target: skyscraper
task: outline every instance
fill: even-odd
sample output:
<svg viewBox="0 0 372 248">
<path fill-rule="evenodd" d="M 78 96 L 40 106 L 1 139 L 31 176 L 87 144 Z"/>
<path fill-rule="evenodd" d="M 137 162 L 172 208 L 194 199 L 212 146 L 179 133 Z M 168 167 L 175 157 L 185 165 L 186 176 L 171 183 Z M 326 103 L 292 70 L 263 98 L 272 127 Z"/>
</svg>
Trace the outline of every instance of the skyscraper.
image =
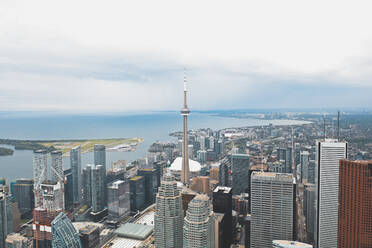
<svg viewBox="0 0 372 248">
<path fill-rule="evenodd" d="M 310 153 L 307 151 L 301 151 L 300 154 L 300 182 L 303 183 L 309 182 L 308 181 L 308 174 L 310 159 Z"/>
<path fill-rule="evenodd" d="M 232 243 L 232 229 L 233 231 L 232 222 L 232 191 L 230 187 L 217 186 L 213 192 L 213 209 L 214 213 L 223 214 L 221 222 L 222 224 L 220 229 L 220 233 L 216 233 L 215 235 L 218 235 L 218 247 L 225 248 L 229 248 Z"/>
<path fill-rule="evenodd" d="M 58 150 L 56 151 L 52 151 L 51 154 L 51 177 L 52 181 L 59 182 L 61 182 L 63 185 L 64 183 L 64 176 L 62 162 L 62 152 Z"/>
<path fill-rule="evenodd" d="M 213 213 L 209 204 L 209 199 L 207 195 L 198 195 L 193 198 L 189 204 L 184 221 L 183 230 L 183 248 L 200 248 L 202 247 L 207 248 L 214 248 L 214 218 Z"/>
<path fill-rule="evenodd" d="M 251 198 L 251 214 L 252 218 L 251 225 L 251 248 L 271 248 L 273 240 L 293 240 L 295 225 L 295 182 L 292 174 L 287 174 L 267 172 L 253 172 L 251 180 Z"/>
<path fill-rule="evenodd" d="M 72 172 L 71 168 L 64 170 L 65 183 L 64 192 L 64 200 L 65 208 L 66 210 L 70 210 L 73 205 L 73 193 L 72 176 Z"/>
<path fill-rule="evenodd" d="M 366 248 L 372 246 L 372 161 L 356 161 L 340 160 L 339 181 L 339 194 L 338 217 L 338 247 L 359 248 Z"/>
<path fill-rule="evenodd" d="M 189 165 L 189 158 L 188 151 L 189 153 L 188 144 L 188 132 L 187 117 L 190 113 L 190 111 L 187 105 L 187 86 L 186 75 L 184 78 L 184 105 L 182 109 L 181 110 L 181 114 L 183 117 L 183 133 L 182 154 L 182 163 L 181 178 L 181 182 L 186 185 L 190 184 L 189 183 L 190 176 Z"/>
<path fill-rule="evenodd" d="M 91 182 L 92 203 L 92 212 L 97 213 L 103 210 L 106 204 L 105 201 L 105 186 L 106 188 L 105 181 L 105 174 L 104 165 L 96 165 L 92 168 L 91 173 L 92 171 Z"/>
<path fill-rule="evenodd" d="M 108 188 L 108 216 L 110 220 L 114 220 L 122 218 L 130 212 L 130 208 L 129 187 L 129 182 L 127 181 L 118 180 L 107 186 L 109 187 Z"/>
<path fill-rule="evenodd" d="M 36 150 L 38 151 L 34 151 L 33 166 L 34 185 L 35 207 L 36 207 L 42 206 L 42 196 L 41 183 L 42 183 L 47 180 L 48 176 L 48 172 L 47 171 L 48 167 L 47 162 L 47 151 L 43 150 Z"/>
<path fill-rule="evenodd" d="M 74 204 L 82 202 L 81 201 L 81 191 L 82 187 L 81 168 L 81 148 L 79 145 L 78 147 L 72 148 L 70 152 L 70 163 L 72 171 L 72 178 L 73 196 L 73 200 Z"/>
<path fill-rule="evenodd" d="M 182 243 L 183 235 L 182 237 L 183 224 L 184 212 L 183 214 L 182 200 L 181 193 L 177 187 L 177 183 L 171 175 L 167 174 L 164 177 L 156 197 L 155 227 L 154 231 L 155 241 L 155 246 L 158 248 L 168 248 L 166 247 L 182 248 Z"/>
<path fill-rule="evenodd" d="M 307 238 L 307 242 L 312 243 L 314 243 L 314 232 L 315 224 L 316 204 L 316 189 L 315 184 L 314 184 L 306 183 L 308 184 L 304 184 L 304 213 L 306 226 Z"/>
<path fill-rule="evenodd" d="M 97 165 L 102 165 L 106 166 L 106 149 L 104 145 L 102 144 L 95 144 L 94 147 L 94 164 Z"/>
<path fill-rule="evenodd" d="M 139 177 L 140 176 L 144 177 L 145 203 L 147 207 L 155 202 L 155 194 L 156 190 L 154 186 L 155 186 L 156 182 L 156 178 L 155 169 L 139 169 L 137 173 Z"/>
<path fill-rule="evenodd" d="M 82 248 L 80 238 L 78 233 L 72 224 L 72 223 L 65 213 L 61 212 L 56 217 L 52 222 L 51 224 L 52 232 L 52 247 L 55 248 Z"/>
<path fill-rule="evenodd" d="M 141 176 L 135 176 L 129 180 L 130 188 L 130 208 L 132 212 L 135 212 L 144 208 L 145 204 L 144 184 L 144 178 Z"/>
<path fill-rule="evenodd" d="M 317 207 L 315 238 L 317 247 L 322 248 L 337 247 L 338 213 L 338 201 L 339 179 L 339 160 L 347 158 L 347 143 L 338 141 L 333 139 L 324 139 L 326 140 L 317 141 L 316 172 Z"/>
<path fill-rule="evenodd" d="M 245 154 L 232 154 L 231 157 L 232 182 L 232 191 L 234 195 L 237 195 L 245 192 L 246 193 L 248 192 L 249 184 L 249 179 L 248 181 L 250 166 L 250 159 L 249 155 Z"/>
<path fill-rule="evenodd" d="M 92 206 L 92 168 L 93 166 L 88 164 L 83 170 L 82 174 L 83 192 L 82 199 L 85 206 L 90 207 Z"/>
<path fill-rule="evenodd" d="M 8 235 L 6 239 L 6 248 L 28 248 L 28 242 L 27 238 L 23 236 L 18 233 L 12 233 Z"/>
<path fill-rule="evenodd" d="M 44 181 L 41 185 L 42 195 L 42 204 L 41 206 L 48 211 L 60 211 L 64 209 L 63 196 L 63 187 L 61 183 L 47 180 L 48 181 Z"/>
<path fill-rule="evenodd" d="M 0 247 L 5 247 L 5 242 L 7 235 L 13 232 L 13 224 L 12 207 L 10 199 L 6 192 L 0 192 Z"/>
<path fill-rule="evenodd" d="M 17 179 L 15 183 L 14 185 L 13 183 L 13 195 L 18 204 L 19 210 L 22 216 L 22 218 L 27 218 L 32 216 L 32 211 L 34 207 L 34 198 L 33 187 L 34 181 L 31 179 Z"/>
</svg>

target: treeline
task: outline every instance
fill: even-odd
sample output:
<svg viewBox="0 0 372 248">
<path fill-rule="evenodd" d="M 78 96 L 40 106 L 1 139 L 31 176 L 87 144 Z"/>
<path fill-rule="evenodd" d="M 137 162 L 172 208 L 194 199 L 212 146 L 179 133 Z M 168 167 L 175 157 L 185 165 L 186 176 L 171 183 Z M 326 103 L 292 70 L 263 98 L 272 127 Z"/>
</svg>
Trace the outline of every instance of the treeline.
<svg viewBox="0 0 372 248">
<path fill-rule="evenodd" d="M 13 155 L 14 151 L 11 149 L 6 148 L 2 147 L 0 147 L 0 156 L 9 156 Z"/>
<path fill-rule="evenodd" d="M 37 143 L 41 141 L 22 140 L 1 139 L 0 139 L 0 144 L 9 145 L 14 146 L 14 149 L 19 150 L 30 150 L 34 151 L 39 150 L 45 150 L 49 152 L 56 150 L 56 148 L 52 146 L 51 147 L 47 147 L 39 143 Z"/>
</svg>

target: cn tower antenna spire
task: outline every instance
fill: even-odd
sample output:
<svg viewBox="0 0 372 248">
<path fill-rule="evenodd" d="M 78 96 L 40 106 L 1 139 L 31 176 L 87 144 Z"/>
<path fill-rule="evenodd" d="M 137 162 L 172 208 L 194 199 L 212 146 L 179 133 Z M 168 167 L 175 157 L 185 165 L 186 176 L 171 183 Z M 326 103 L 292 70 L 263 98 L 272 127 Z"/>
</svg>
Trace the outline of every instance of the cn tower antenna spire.
<svg viewBox="0 0 372 248">
<path fill-rule="evenodd" d="M 190 113 L 190 111 L 188 107 L 187 106 L 187 85 L 186 74 L 186 70 L 184 67 L 184 105 L 182 109 L 181 110 L 181 114 L 183 117 L 183 132 L 182 153 L 182 165 L 181 176 L 181 180 L 183 184 L 188 186 L 189 185 L 190 175 L 189 165 L 188 144 L 188 128 L 187 117 Z"/>
</svg>

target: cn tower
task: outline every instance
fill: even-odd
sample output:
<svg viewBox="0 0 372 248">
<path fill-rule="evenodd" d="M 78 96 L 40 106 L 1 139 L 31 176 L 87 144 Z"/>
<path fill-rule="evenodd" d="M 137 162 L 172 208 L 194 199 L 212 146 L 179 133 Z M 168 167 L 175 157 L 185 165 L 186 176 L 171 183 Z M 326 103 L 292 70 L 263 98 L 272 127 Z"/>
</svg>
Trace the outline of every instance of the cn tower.
<svg viewBox="0 0 372 248">
<path fill-rule="evenodd" d="M 187 118 L 190 113 L 190 111 L 188 107 L 187 106 L 187 86 L 186 75 L 184 75 L 184 105 L 182 109 L 181 110 L 181 114 L 183 117 L 183 133 L 182 154 L 182 165 L 181 178 L 181 182 L 185 185 L 189 185 L 190 174 L 189 167 L 188 145 L 188 133 Z"/>
</svg>

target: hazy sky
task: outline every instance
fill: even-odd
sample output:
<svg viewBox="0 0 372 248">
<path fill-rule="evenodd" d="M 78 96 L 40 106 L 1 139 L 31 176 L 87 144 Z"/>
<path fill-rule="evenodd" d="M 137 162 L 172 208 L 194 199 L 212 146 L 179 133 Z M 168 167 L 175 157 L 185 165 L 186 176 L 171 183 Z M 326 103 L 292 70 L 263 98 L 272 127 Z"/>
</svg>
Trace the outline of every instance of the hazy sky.
<svg viewBox="0 0 372 248">
<path fill-rule="evenodd" d="M 372 107 L 372 1 L 288 1 L 284 0 L 228 1 L 209 0 L 167 1 L 106 1 L 0 0 L 0 111 L 38 110 L 78 112 L 106 112 L 148 110 L 179 110 L 182 104 L 183 68 L 186 67 L 190 93 L 189 104 L 192 109 L 266 108 L 309 107 Z"/>
</svg>

